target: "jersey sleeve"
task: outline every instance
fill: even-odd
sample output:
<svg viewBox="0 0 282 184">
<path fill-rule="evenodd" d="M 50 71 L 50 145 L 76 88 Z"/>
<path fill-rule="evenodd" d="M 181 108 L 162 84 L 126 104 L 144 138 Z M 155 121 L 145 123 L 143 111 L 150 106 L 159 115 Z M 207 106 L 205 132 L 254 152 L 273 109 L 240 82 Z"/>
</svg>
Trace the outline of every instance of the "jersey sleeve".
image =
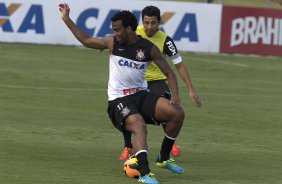
<svg viewBox="0 0 282 184">
<path fill-rule="evenodd" d="M 172 38 L 168 36 L 167 36 L 165 41 L 163 51 L 165 55 L 169 56 L 173 63 L 173 64 L 177 64 L 183 61 L 182 60 L 182 59 Z"/>
</svg>

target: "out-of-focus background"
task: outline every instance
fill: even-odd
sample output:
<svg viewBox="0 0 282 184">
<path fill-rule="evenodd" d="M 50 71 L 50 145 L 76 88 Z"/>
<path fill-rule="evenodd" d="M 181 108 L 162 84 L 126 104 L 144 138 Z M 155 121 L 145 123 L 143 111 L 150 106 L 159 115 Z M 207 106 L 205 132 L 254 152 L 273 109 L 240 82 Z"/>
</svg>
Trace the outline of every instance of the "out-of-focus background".
<svg viewBox="0 0 282 184">
<path fill-rule="evenodd" d="M 71 16 L 79 28 L 91 36 L 100 37 L 110 34 L 112 34 L 110 18 L 115 12 L 125 8 L 133 12 L 136 16 L 140 24 L 142 24 L 141 11 L 143 7 L 149 4 L 158 6 L 162 12 L 162 18 L 161 29 L 173 38 L 179 50 L 191 52 L 206 53 L 246 54 L 270 56 L 281 56 L 282 35 L 281 16 L 281 5 L 280 0 L 255 0 L 244 1 L 240 0 L 204 1 L 159 1 L 137 0 L 133 1 L 125 0 L 119 1 L 107 0 L 109 6 L 105 6 L 105 2 L 101 1 L 93 1 L 87 0 L 82 3 L 77 3 L 77 1 L 65 0 L 71 6 Z M 23 1 L 6 0 L 0 4 L 0 42 L 21 43 L 52 44 L 59 45 L 71 45 L 82 46 L 79 42 L 73 38 L 73 36 L 60 19 L 57 5 L 59 1 L 55 0 L 50 3 L 42 0 L 29 0 Z"/>
<path fill-rule="evenodd" d="M 281 5 L 282 1 L 280 0 L 180 0 L 178 1 L 191 2 L 208 3 L 217 3 L 225 5 L 239 6 L 254 7 L 270 8 L 281 9 Z"/>
</svg>

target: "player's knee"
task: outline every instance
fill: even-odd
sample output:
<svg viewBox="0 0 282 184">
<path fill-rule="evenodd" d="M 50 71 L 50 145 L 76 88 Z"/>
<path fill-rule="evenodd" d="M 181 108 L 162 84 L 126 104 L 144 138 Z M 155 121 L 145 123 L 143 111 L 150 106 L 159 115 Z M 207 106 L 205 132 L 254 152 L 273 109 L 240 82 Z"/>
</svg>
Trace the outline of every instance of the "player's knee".
<svg viewBox="0 0 282 184">
<path fill-rule="evenodd" d="M 134 133 L 141 133 L 146 135 L 147 134 L 147 130 L 146 123 L 142 121 L 136 121 L 135 123 L 134 121 L 133 128 Z"/>
<path fill-rule="evenodd" d="M 179 106 L 177 107 L 175 107 L 174 110 L 173 115 L 172 117 L 174 122 L 180 124 L 182 124 L 185 117 L 185 113 L 183 109 Z"/>
<path fill-rule="evenodd" d="M 185 117 L 185 113 L 183 109 L 180 107 L 180 113 L 179 111 L 181 119 L 183 121 Z"/>
</svg>

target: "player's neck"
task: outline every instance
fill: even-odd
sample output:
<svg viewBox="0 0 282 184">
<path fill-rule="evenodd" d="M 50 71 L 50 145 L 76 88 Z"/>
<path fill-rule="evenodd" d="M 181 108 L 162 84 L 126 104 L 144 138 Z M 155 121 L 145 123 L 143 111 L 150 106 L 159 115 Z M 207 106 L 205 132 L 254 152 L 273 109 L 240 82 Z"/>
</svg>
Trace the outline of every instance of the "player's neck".
<svg viewBox="0 0 282 184">
<path fill-rule="evenodd" d="M 129 38 L 126 44 L 124 45 L 129 45 L 127 46 L 133 45 L 141 38 L 139 37 L 135 34 L 134 34 L 130 36 L 129 37 Z"/>
</svg>

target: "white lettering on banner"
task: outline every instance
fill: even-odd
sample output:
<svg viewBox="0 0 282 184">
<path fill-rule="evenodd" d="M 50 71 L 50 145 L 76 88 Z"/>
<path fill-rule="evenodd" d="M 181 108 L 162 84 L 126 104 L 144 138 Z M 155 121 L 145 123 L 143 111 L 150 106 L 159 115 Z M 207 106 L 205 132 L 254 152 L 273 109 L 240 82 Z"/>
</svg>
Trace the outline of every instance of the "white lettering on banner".
<svg viewBox="0 0 282 184">
<path fill-rule="evenodd" d="M 242 44 L 257 44 L 261 40 L 262 44 L 267 45 L 281 46 L 282 44 L 282 19 L 267 17 L 263 17 L 261 16 L 257 18 L 252 16 L 249 17 L 241 18 L 236 19 L 232 21 L 231 40 L 231 44 L 230 42 L 231 47 L 233 47 Z"/>
<path fill-rule="evenodd" d="M 280 34 L 279 41 L 279 45 L 282 45 L 282 19 L 280 19 L 280 31 L 279 36 Z"/>
</svg>

